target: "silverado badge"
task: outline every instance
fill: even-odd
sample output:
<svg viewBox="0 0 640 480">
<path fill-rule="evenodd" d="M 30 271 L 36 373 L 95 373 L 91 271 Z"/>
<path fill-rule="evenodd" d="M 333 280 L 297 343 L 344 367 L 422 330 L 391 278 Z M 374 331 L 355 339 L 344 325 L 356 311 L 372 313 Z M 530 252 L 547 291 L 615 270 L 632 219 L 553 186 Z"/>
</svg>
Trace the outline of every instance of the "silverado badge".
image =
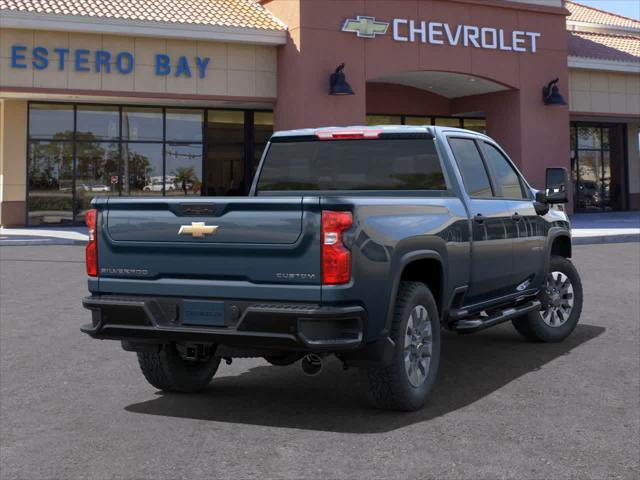
<svg viewBox="0 0 640 480">
<path fill-rule="evenodd" d="M 211 235 L 215 234 L 219 227 L 211 225 L 211 226 L 206 225 L 205 222 L 192 222 L 191 225 L 182 225 L 179 230 L 178 235 L 191 235 L 195 238 L 201 238 L 207 235 Z"/>
</svg>

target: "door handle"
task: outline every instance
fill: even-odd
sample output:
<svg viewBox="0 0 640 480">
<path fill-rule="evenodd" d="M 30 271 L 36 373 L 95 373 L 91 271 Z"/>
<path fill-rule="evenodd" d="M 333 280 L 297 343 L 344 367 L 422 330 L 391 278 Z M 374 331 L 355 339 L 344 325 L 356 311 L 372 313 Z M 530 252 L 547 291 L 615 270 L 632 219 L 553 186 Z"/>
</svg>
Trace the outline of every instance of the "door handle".
<svg viewBox="0 0 640 480">
<path fill-rule="evenodd" d="M 477 223 L 481 224 L 485 222 L 486 218 L 485 216 L 479 213 L 474 217 L 474 221 Z"/>
<path fill-rule="evenodd" d="M 522 218 L 519 214 L 519 213 L 515 212 L 511 217 L 513 221 L 519 222 Z"/>
</svg>

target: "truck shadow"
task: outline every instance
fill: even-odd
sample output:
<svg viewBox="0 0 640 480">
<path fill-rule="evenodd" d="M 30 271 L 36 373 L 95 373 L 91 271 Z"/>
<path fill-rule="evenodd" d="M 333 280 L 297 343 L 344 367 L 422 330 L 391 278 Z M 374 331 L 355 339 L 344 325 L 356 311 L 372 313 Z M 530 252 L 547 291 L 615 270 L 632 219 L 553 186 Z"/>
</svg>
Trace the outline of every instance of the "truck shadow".
<svg viewBox="0 0 640 480">
<path fill-rule="evenodd" d="M 446 332 L 443 335 L 443 349 L 438 382 L 424 410 L 412 413 L 389 412 L 373 409 L 366 402 L 366 385 L 361 375 L 355 368 L 343 373 L 341 365 L 337 360 L 329 361 L 320 376 L 310 378 L 303 375 L 298 365 L 287 367 L 260 366 L 254 367 L 238 376 L 222 376 L 213 380 L 207 391 L 200 395 L 190 395 L 158 393 L 155 399 L 126 406 L 125 410 L 135 413 L 231 423 L 346 433 L 382 433 L 429 420 L 462 408 L 479 400 L 522 376 L 534 371 L 601 335 L 606 330 L 600 326 L 579 325 L 571 337 L 559 344 L 538 344 L 525 342 L 508 324 L 471 336 L 460 336 Z M 221 365 L 220 376 L 225 374 L 225 366 Z"/>
</svg>

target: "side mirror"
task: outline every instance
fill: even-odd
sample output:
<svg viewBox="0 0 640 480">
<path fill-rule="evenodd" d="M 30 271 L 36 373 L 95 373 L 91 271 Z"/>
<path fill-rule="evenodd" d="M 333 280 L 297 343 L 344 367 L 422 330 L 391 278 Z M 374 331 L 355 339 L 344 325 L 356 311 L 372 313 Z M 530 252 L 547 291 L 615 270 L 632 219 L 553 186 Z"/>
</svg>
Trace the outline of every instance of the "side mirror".
<svg viewBox="0 0 640 480">
<path fill-rule="evenodd" d="M 567 169 L 559 167 L 554 167 L 550 168 L 547 168 L 546 172 L 545 201 L 544 203 L 551 204 L 565 204 L 569 202 L 568 193 L 569 177 Z"/>
</svg>

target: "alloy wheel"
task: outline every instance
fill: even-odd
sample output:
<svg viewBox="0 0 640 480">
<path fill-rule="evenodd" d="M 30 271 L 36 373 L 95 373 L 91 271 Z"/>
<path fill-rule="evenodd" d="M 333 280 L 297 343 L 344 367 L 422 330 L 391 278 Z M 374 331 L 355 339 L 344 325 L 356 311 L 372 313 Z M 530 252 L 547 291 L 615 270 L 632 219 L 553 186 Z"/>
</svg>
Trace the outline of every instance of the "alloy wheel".
<svg viewBox="0 0 640 480">
<path fill-rule="evenodd" d="M 570 280 L 567 275 L 559 271 L 555 271 L 550 273 L 547 279 L 546 292 L 547 300 L 545 309 L 540 312 L 543 320 L 548 326 L 556 328 L 562 326 L 568 321 L 574 306 L 574 290 Z"/>
<path fill-rule="evenodd" d="M 432 350 L 432 328 L 428 313 L 425 307 L 417 304 L 411 312 L 406 326 L 404 348 L 404 358 L 405 370 L 409 381 L 413 387 L 419 387 L 425 382 L 428 375 L 431 362 Z"/>
</svg>

